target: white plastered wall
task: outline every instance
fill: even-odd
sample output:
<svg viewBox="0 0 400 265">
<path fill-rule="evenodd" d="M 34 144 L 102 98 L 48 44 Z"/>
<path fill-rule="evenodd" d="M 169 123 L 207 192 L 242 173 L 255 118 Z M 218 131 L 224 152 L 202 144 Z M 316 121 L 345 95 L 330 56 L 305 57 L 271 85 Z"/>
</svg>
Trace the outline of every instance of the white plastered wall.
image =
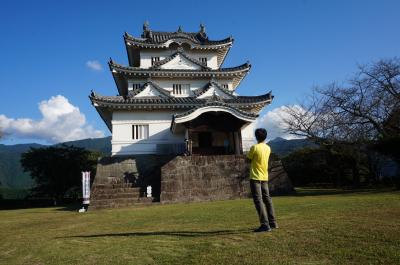
<svg viewBox="0 0 400 265">
<path fill-rule="evenodd" d="M 171 93 L 173 89 L 173 84 L 190 84 L 190 90 L 193 91 L 200 88 L 204 87 L 210 80 L 208 79 L 195 79 L 185 78 L 187 79 L 179 78 L 154 78 L 151 80 L 162 88 L 170 92 Z M 147 79 L 132 79 L 128 80 L 128 90 L 132 90 L 133 88 L 133 84 L 136 83 L 144 84 L 147 80 Z M 231 90 L 233 89 L 231 80 L 224 79 L 218 80 L 220 79 L 216 79 L 216 83 L 217 82 L 222 85 L 223 83 L 228 84 L 228 89 Z M 193 95 L 191 94 L 189 95 L 182 95 L 182 97 L 191 96 Z"/>
<path fill-rule="evenodd" d="M 175 50 L 157 50 L 153 51 L 143 50 L 141 51 L 140 52 L 140 67 L 143 68 L 148 68 L 152 66 L 151 63 L 151 58 L 154 57 L 160 57 L 160 61 L 168 57 L 177 51 Z M 217 53 L 215 52 L 203 52 L 185 51 L 186 54 L 191 58 L 197 60 L 200 58 L 206 57 L 207 59 L 207 66 L 213 69 L 218 69 L 217 58 Z"/>
<path fill-rule="evenodd" d="M 249 151 L 251 146 L 255 144 L 255 138 L 254 134 L 255 128 L 255 122 L 253 122 L 246 126 L 241 129 L 242 145 L 243 150 L 244 152 Z"/>
<path fill-rule="evenodd" d="M 157 145 L 174 144 L 184 144 L 184 134 L 172 134 L 170 127 L 173 114 L 178 112 L 168 111 L 137 111 L 133 112 L 125 111 L 117 111 L 113 113 L 112 127 L 113 131 L 112 136 L 112 155 L 150 154 L 157 154 Z M 149 125 L 149 138 L 141 140 L 134 140 L 132 136 L 132 125 Z"/>
<path fill-rule="evenodd" d="M 173 90 L 173 84 L 190 84 L 190 90 L 192 91 L 201 88 L 207 84 L 210 81 L 206 79 L 200 80 L 202 79 L 188 79 L 178 78 L 180 79 L 173 78 L 169 78 L 167 79 L 154 79 L 153 81 L 159 85 L 159 86 L 168 91 L 171 93 Z M 192 94 L 188 95 L 184 95 L 187 96 L 192 96 Z"/>
</svg>

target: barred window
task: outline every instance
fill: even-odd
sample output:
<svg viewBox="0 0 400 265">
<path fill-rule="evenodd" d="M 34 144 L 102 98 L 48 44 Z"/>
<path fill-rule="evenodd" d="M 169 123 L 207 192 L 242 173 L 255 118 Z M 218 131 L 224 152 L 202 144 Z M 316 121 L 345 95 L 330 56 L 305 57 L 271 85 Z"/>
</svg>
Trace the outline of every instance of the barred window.
<svg viewBox="0 0 400 265">
<path fill-rule="evenodd" d="M 222 84 L 222 88 L 227 89 L 228 89 L 228 84 Z"/>
<path fill-rule="evenodd" d="M 160 61 L 160 57 L 151 57 L 151 63 L 153 66 L 156 62 Z"/>
<path fill-rule="evenodd" d="M 206 57 L 202 57 L 200 59 L 199 57 L 199 61 L 204 65 L 207 66 L 207 58 Z"/>
<path fill-rule="evenodd" d="M 141 85 L 140 83 L 133 83 L 133 89 L 138 89 L 142 86 Z"/>
<path fill-rule="evenodd" d="M 173 91 L 172 91 L 174 95 L 188 95 L 190 90 L 190 84 L 173 84 Z"/>
<path fill-rule="evenodd" d="M 132 125 L 132 139 L 136 140 L 147 139 L 149 136 L 149 125 L 143 124 L 138 124 L 136 125 Z"/>
</svg>

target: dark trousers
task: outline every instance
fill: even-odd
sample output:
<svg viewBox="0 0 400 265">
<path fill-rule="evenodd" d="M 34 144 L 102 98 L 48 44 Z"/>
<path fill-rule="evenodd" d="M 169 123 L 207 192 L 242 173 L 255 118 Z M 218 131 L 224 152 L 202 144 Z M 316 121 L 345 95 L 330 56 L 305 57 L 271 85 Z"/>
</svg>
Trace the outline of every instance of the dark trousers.
<svg viewBox="0 0 400 265">
<path fill-rule="evenodd" d="M 270 196 L 268 186 L 268 181 L 262 181 L 250 180 L 250 185 L 254 203 L 259 217 L 260 224 L 268 227 L 272 226 L 276 226 L 276 222 L 274 210 L 271 197 Z"/>
</svg>

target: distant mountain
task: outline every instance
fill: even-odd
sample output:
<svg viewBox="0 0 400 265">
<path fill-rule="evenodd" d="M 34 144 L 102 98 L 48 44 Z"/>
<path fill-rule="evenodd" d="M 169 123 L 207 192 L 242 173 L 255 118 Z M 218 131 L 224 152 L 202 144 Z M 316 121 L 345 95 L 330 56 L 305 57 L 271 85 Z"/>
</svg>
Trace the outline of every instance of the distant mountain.
<svg viewBox="0 0 400 265">
<path fill-rule="evenodd" d="M 273 153 L 277 154 L 279 157 L 283 157 L 289 154 L 294 151 L 308 147 L 316 147 L 317 145 L 309 140 L 307 139 L 296 139 L 288 140 L 278 137 L 268 142 L 271 148 Z"/>
<path fill-rule="evenodd" d="M 20 164 L 20 158 L 21 154 L 27 151 L 32 147 L 38 148 L 43 146 L 39 144 L 28 144 L 6 145 L 0 144 L 0 182 L 2 186 L 9 187 L 20 187 L 22 188 L 29 187 L 34 183 L 31 177 L 28 172 L 24 172 Z"/>
<path fill-rule="evenodd" d="M 96 151 L 100 151 L 101 152 L 105 155 L 110 155 L 111 153 L 111 136 L 108 137 L 100 138 L 98 138 L 86 139 L 61 143 L 58 145 L 62 144 L 71 145 L 78 147 L 84 148 L 88 150 Z"/>
<path fill-rule="evenodd" d="M 34 148 L 47 147 L 44 145 L 37 144 L 33 142 L 32 144 L 28 144 L 6 145 L 0 144 L 0 186 L 12 188 L 27 188 L 31 187 L 34 183 L 29 173 L 23 171 L 20 161 L 21 154 L 28 151 L 31 147 Z M 111 152 L 111 137 L 106 137 L 104 138 L 88 139 L 73 141 L 63 143 L 55 144 L 58 145 L 65 144 L 83 148 L 90 150 L 102 152 L 105 155 L 109 155 Z"/>
</svg>

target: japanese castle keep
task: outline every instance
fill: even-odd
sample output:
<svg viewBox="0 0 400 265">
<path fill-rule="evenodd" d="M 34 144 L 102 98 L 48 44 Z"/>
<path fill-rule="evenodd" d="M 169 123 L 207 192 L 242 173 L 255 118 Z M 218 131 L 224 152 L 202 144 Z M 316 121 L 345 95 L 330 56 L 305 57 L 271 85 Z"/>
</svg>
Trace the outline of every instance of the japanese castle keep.
<svg viewBox="0 0 400 265">
<path fill-rule="evenodd" d="M 141 37 L 135 37 L 127 33 L 123 34 L 129 65 L 122 65 L 110 59 L 109 64 L 118 92 L 118 96 L 105 96 L 92 92 L 90 100 L 109 129 L 112 133 L 112 156 L 100 160 L 92 191 L 93 207 L 125 205 L 133 195 L 138 202 L 149 200 L 142 198 L 146 185 L 153 186 L 153 197 L 162 202 L 216 199 L 223 199 L 241 196 L 248 190 L 240 183 L 246 180 L 240 173 L 245 171 L 243 152 L 248 150 L 254 142 L 254 123 L 263 107 L 271 103 L 273 97 L 270 92 L 257 96 L 239 96 L 235 91 L 252 67 L 248 62 L 235 67 L 222 67 L 223 63 L 233 43 L 233 38 L 229 37 L 221 40 L 210 40 L 204 26 L 200 25 L 199 32 L 184 32 L 180 26 L 175 32 L 167 32 L 153 31 L 146 22 Z M 223 188 L 223 182 L 227 182 L 229 191 L 225 197 L 215 194 Z M 127 193 L 126 197 L 119 197 L 113 193 L 118 189 L 125 189 Z M 101 196 L 113 188 L 114 192 L 106 196 Z M 221 173 L 219 178 L 211 175 L 217 172 Z M 237 180 L 227 179 L 233 174 Z M 102 201 L 115 198 L 107 203 Z"/>
</svg>

